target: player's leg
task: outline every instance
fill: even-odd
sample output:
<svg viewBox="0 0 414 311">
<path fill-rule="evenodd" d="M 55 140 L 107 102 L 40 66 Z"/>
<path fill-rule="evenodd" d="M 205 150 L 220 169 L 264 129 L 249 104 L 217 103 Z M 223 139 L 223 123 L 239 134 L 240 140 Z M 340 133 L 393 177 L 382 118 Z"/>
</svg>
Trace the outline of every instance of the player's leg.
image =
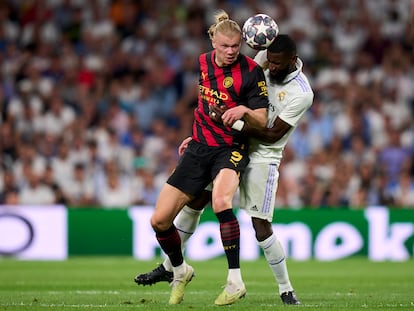
<svg viewBox="0 0 414 311">
<path fill-rule="evenodd" d="M 173 220 L 186 203 L 190 201 L 191 197 L 177 188 L 167 183 L 166 183 L 162 189 L 158 198 L 151 220 L 151 225 L 156 234 L 156 237 L 158 242 L 165 254 L 167 254 L 173 267 L 173 278 L 170 297 L 169 304 L 179 304 L 183 299 L 186 285 L 190 282 L 194 275 L 194 271 L 192 267 L 186 263 L 183 257 L 181 246 L 181 239 L 177 229 L 173 223 Z"/>
<path fill-rule="evenodd" d="M 266 259 L 278 284 L 280 296 L 284 304 L 300 304 L 294 292 L 294 290 L 291 284 L 288 272 L 285 253 L 283 248 L 272 229 L 271 223 L 266 220 L 252 217 L 252 222 L 256 233 L 256 237 L 258 244 L 262 249 Z"/>
<path fill-rule="evenodd" d="M 173 222 L 175 218 L 185 205 L 189 203 L 198 194 L 202 192 L 209 182 L 206 179 L 206 170 L 200 169 L 200 158 L 204 159 L 198 156 L 194 156 L 193 152 L 185 152 L 182 157 L 181 160 L 163 187 L 158 198 L 151 220 L 151 225 L 156 233 L 156 237 L 162 250 L 170 259 L 173 270 L 173 280 L 171 283 L 171 290 L 169 304 L 178 304 L 182 302 L 186 286 L 192 279 L 194 275 L 194 271 L 192 267 L 185 262 L 182 251 L 181 238 Z M 196 154 L 198 150 L 193 150 Z"/>
<path fill-rule="evenodd" d="M 182 249 L 184 249 L 186 243 L 194 232 L 200 220 L 201 215 L 205 206 L 211 201 L 211 187 L 203 191 L 201 195 L 195 198 L 182 209 L 177 216 L 174 222 L 180 236 L 182 244 Z M 168 256 L 165 257 L 164 262 L 149 272 L 137 275 L 133 280 L 139 285 L 151 285 L 156 283 L 165 281 L 171 283 L 173 279 L 173 270 L 171 262 Z"/>
<path fill-rule="evenodd" d="M 234 303 L 245 295 L 246 289 L 241 275 L 240 264 L 240 230 L 238 221 L 232 209 L 232 201 L 238 187 L 239 179 L 237 172 L 231 169 L 225 168 L 219 172 L 214 181 L 212 197 L 212 207 L 219 221 L 221 238 L 228 265 L 228 274 L 225 288 L 215 301 L 215 305 L 226 305 Z"/>
<path fill-rule="evenodd" d="M 206 205 L 211 202 L 211 188 L 204 190 L 199 196 L 195 198 L 184 207 L 177 216 L 174 222 L 182 241 L 182 250 L 184 251 L 187 242 L 194 232 L 200 221 L 201 216 Z M 170 261 L 168 257 L 166 257 L 163 263 L 164 266 L 167 271 L 172 271 L 172 266 Z"/>
<path fill-rule="evenodd" d="M 274 164 L 257 164 L 250 163 L 247 168 L 240 186 L 240 198 L 241 206 L 252 218 L 252 223 L 255 230 L 256 238 L 258 244 L 262 249 L 278 285 L 279 294 L 284 304 L 299 304 L 290 281 L 287 268 L 285 253 L 282 246 L 273 231 L 272 224 L 273 215 L 278 178 L 278 165 Z"/>
<path fill-rule="evenodd" d="M 165 184 L 160 193 L 153 213 L 150 222 L 160 246 L 163 250 L 170 258 L 174 266 L 182 265 L 183 259 L 181 248 L 181 241 L 177 230 L 173 222 L 176 216 L 187 202 L 190 201 L 190 197 L 175 187 L 168 184 Z"/>
</svg>

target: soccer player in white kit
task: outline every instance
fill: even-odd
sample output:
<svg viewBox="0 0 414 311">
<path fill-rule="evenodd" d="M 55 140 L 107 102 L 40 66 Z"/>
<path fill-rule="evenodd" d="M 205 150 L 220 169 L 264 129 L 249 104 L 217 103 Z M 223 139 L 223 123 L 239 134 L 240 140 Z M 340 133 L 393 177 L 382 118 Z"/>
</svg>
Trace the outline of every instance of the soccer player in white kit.
<svg viewBox="0 0 414 311">
<path fill-rule="evenodd" d="M 251 217 L 258 244 L 262 249 L 277 282 L 281 299 L 284 304 L 301 304 L 296 296 L 289 278 L 284 251 L 272 228 L 272 222 L 278 184 L 279 173 L 278 169 L 282 159 L 282 154 L 289 137 L 305 113 L 312 104 L 314 95 L 308 80 L 302 71 L 303 63 L 297 56 L 296 44 L 288 35 L 279 34 L 267 50 L 259 51 L 255 58 L 256 62 L 263 67 L 266 79 L 270 105 L 268 111 L 267 130 L 255 130 L 244 124 L 242 131 L 251 135 L 249 150 L 249 156 L 250 160 L 240 184 L 240 205 Z M 176 219 L 176 226 L 179 232 L 183 243 L 187 241 L 198 224 L 202 209 L 192 205 L 192 209 L 186 206 Z M 169 281 L 168 274 L 171 266 L 167 259 L 161 265 L 150 272 L 135 276 L 135 283 L 142 285 L 150 285 L 160 281 Z M 184 142 L 180 148 L 186 148 Z M 229 304 L 235 302 L 229 298 Z M 223 113 L 217 109 L 216 113 Z"/>
</svg>

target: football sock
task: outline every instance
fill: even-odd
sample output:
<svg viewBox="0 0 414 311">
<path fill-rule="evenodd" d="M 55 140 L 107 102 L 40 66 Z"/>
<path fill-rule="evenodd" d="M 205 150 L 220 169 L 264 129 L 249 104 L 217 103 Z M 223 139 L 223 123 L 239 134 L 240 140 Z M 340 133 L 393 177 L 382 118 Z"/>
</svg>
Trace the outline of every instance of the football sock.
<svg viewBox="0 0 414 311">
<path fill-rule="evenodd" d="M 192 235 L 196 228 L 199 223 L 201 215 L 203 210 L 199 211 L 191 208 L 187 206 L 183 206 L 185 207 L 179 212 L 177 219 L 176 217 L 175 225 L 181 238 L 182 244 L 182 248 L 184 250 L 185 244 Z"/>
<path fill-rule="evenodd" d="M 165 231 L 161 232 L 156 232 L 156 237 L 161 247 L 164 252 L 170 259 L 172 266 L 177 267 L 183 263 L 183 257 L 181 247 L 181 241 L 180 236 L 176 228 L 173 224 L 170 228 Z"/>
<path fill-rule="evenodd" d="M 187 265 L 185 261 L 180 265 L 175 267 L 173 267 L 174 278 L 179 278 L 184 277 L 185 274 L 187 270 Z"/>
<path fill-rule="evenodd" d="M 228 272 L 227 282 L 230 282 L 234 284 L 239 285 L 243 284 L 242 275 L 241 277 L 241 272 L 240 268 L 236 269 L 229 269 Z"/>
<path fill-rule="evenodd" d="M 182 250 L 184 250 L 185 245 L 188 240 L 194 232 L 200 220 L 201 215 L 203 210 L 199 211 L 191 208 L 187 206 L 183 206 L 185 207 L 180 211 L 175 220 L 175 225 L 180 236 L 182 244 Z M 163 264 L 166 270 L 172 272 L 173 268 L 169 257 L 166 257 Z"/>
<path fill-rule="evenodd" d="M 258 241 L 258 245 L 262 248 L 266 259 L 267 260 L 277 282 L 279 287 L 279 294 L 289 291 L 293 290 L 289 277 L 286 262 L 285 254 L 283 249 L 279 241 L 273 232 L 273 234 L 263 241 Z"/>
<path fill-rule="evenodd" d="M 227 258 L 228 264 L 229 269 L 240 269 L 240 260 L 239 256 L 240 252 L 240 230 L 238 221 L 231 209 L 222 211 L 216 214 L 220 224 L 220 230 L 221 238 L 224 250 Z"/>
</svg>

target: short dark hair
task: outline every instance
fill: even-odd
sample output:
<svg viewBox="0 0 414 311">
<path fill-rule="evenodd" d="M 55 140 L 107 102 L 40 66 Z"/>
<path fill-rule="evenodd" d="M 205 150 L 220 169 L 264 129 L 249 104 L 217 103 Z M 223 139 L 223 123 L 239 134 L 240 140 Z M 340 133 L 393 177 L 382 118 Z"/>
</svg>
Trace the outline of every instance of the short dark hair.
<svg viewBox="0 0 414 311">
<path fill-rule="evenodd" d="M 274 40 L 270 46 L 268 47 L 268 51 L 272 53 L 287 53 L 293 56 L 296 55 L 297 51 L 296 44 L 292 38 L 289 35 L 285 34 L 278 34 L 278 35 Z"/>
</svg>

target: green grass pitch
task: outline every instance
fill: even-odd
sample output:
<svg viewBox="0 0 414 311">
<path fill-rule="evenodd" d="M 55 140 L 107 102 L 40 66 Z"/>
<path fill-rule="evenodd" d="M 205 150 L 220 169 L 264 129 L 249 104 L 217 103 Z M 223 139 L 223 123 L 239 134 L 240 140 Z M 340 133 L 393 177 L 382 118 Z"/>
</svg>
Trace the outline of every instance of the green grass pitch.
<svg viewBox="0 0 414 311">
<path fill-rule="evenodd" d="M 414 260 L 400 263 L 392 262 L 371 262 L 364 258 L 354 258 L 330 262 L 307 261 L 303 262 L 288 261 L 290 276 L 302 305 L 298 306 L 283 306 L 278 295 L 275 282 L 268 266 L 264 259 L 252 262 L 242 262 L 242 271 L 247 290 L 247 296 L 233 305 L 221 307 L 214 306 L 214 300 L 221 291 L 227 275 L 225 258 L 203 261 L 189 262 L 195 268 L 196 276 L 187 287 L 183 303 L 176 306 L 168 306 L 168 301 L 170 288 L 166 282 L 144 287 L 138 286 L 132 281 L 135 275 L 153 268 L 161 259 L 154 261 L 137 261 L 129 257 L 80 257 L 58 262 L 32 261 L 19 261 L 11 259 L 0 259 L 0 310 L 118 310 L 217 310 L 221 308 L 236 310 L 288 310 L 285 308 L 296 308 L 300 310 L 414 310 Z"/>
</svg>

